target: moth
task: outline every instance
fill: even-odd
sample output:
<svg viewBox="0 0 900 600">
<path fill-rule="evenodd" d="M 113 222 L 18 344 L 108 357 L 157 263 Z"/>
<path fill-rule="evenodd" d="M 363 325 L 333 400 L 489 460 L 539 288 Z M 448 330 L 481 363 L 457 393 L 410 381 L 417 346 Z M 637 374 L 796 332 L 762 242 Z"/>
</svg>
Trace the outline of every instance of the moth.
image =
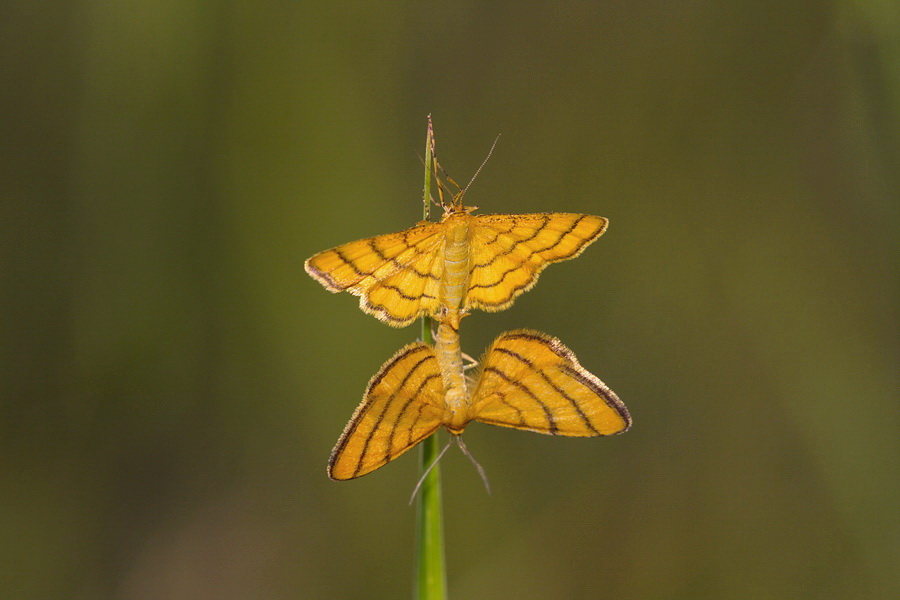
<svg viewBox="0 0 900 600">
<path fill-rule="evenodd" d="M 498 311 L 508 308 L 517 297 L 534 286 L 542 270 L 550 264 L 574 258 L 606 230 L 608 221 L 604 217 L 572 213 L 550 213 L 473 215 L 475 208 L 462 206 L 459 194 L 454 202 L 448 205 L 440 222 L 423 221 L 406 230 L 350 242 L 316 254 L 305 262 L 305 270 L 331 292 L 347 291 L 359 297 L 362 310 L 395 327 L 407 326 L 422 315 L 440 319 L 443 312 L 457 312 L 462 317 L 471 309 Z"/>
<path fill-rule="evenodd" d="M 486 351 L 473 390 L 460 402 L 452 402 L 446 389 L 441 350 L 421 342 L 411 343 L 396 353 L 370 380 L 362 400 L 338 441 L 328 463 L 328 476 L 336 480 L 352 479 L 369 473 L 401 455 L 443 426 L 458 437 L 471 421 L 553 435 L 583 437 L 614 435 L 626 431 L 631 425 L 630 413 L 613 391 L 579 364 L 573 352 L 555 338 L 537 331 L 521 329 L 501 334 Z"/>
</svg>

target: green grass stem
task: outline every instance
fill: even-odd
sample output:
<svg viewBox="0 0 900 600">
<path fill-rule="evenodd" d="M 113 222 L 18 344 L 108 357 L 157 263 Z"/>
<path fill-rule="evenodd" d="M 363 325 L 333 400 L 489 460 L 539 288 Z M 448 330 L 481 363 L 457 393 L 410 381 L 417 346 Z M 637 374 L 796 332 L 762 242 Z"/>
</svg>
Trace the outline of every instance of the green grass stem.
<svg viewBox="0 0 900 600">
<path fill-rule="evenodd" d="M 446 574 L 444 544 L 440 466 L 436 464 L 428 473 L 423 481 L 417 497 L 417 527 L 415 596 L 416 600 L 445 600 L 447 596 Z M 424 206 L 423 215 L 424 220 L 429 220 L 433 137 L 432 121 L 429 114 L 425 158 Z M 440 448 L 436 432 L 420 444 L 421 474 L 438 458 Z M 431 318 L 422 317 L 422 340 L 429 345 L 433 344 L 431 332 Z"/>
</svg>

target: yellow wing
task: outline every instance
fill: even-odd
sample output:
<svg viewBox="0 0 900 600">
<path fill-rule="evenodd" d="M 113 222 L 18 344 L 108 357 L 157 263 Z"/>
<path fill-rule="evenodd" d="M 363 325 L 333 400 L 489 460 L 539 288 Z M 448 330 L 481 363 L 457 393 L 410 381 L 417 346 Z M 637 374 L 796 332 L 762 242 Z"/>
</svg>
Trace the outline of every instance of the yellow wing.
<svg viewBox="0 0 900 600">
<path fill-rule="evenodd" d="M 363 399 L 334 448 L 328 464 L 328 476 L 335 480 L 345 480 L 365 475 L 399 456 L 436 431 L 442 424 L 443 386 L 439 366 L 433 349 L 420 341 L 404 347 L 385 363 L 369 383 Z"/>
<path fill-rule="evenodd" d="M 409 324 L 424 314 L 432 314 L 439 308 L 438 291 L 443 265 L 442 250 L 444 237 L 441 223 L 422 223 L 404 231 L 354 241 L 314 255 L 305 262 L 305 270 L 331 292 L 347 291 L 360 297 L 360 308 L 392 326 L 401 327 Z"/>
<path fill-rule="evenodd" d="M 539 332 L 527 330 L 517 330 L 502 334 L 487 351 L 483 360 L 482 372 L 473 396 L 471 418 L 489 424 L 528 430 L 546 434 L 585 437 L 616 434 L 626 431 L 631 426 L 631 418 L 625 406 L 609 388 L 579 364 L 574 354 L 557 339 Z"/>
<path fill-rule="evenodd" d="M 548 264 L 576 257 L 607 228 L 607 219 L 598 216 L 567 213 L 539 213 L 515 215 L 478 215 L 472 237 L 470 262 L 471 270 L 466 306 L 489 311 L 498 311 L 509 307 L 517 297 L 535 284 L 540 273 Z"/>
</svg>

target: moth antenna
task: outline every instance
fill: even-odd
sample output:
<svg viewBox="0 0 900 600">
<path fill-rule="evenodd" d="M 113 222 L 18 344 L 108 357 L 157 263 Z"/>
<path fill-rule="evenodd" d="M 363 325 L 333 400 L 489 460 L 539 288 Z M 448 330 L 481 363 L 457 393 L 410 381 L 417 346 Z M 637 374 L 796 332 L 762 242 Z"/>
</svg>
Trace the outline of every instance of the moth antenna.
<svg viewBox="0 0 900 600">
<path fill-rule="evenodd" d="M 493 143 L 487 155 L 480 166 L 476 171 L 469 182 L 459 195 L 460 199 L 467 191 L 481 171 L 487 162 L 490 158 L 500 138 L 500 134 L 498 134 Z"/>
<path fill-rule="evenodd" d="M 454 206 L 459 206 L 461 197 L 461 187 L 447 173 L 434 156 L 433 162 L 435 179 L 438 185 L 439 193 L 442 194 L 442 190 L 446 190 L 448 194 L 451 194 L 449 188 L 451 183 L 459 191 L 455 194 L 452 193 L 453 198 L 450 204 L 444 204 L 443 195 L 441 195 L 441 205 L 447 213 Z M 442 177 L 447 183 L 442 180 Z"/>
<path fill-rule="evenodd" d="M 436 143 L 433 126 L 432 119 L 432 115 L 429 113 L 427 116 L 427 144 L 429 144 L 432 156 L 433 158 L 435 155 Z"/>
<path fill-rule="evenodd" d="M 435 161 L 436 166 L 440 171 L 442 176 L 458 190 L 462 190 L 458 183 L 453 180 L 439 162 Z M 437 179 L 437 172 L 435 176 Z"/>
<path fill-rule="evenodd" d="M 469 451 L 467 448 L 460 435 L 454 435 L 453 438 L 458 444 L 461 450 L 469 459 L 472 462 L 480 476 L 485 486 L 487 494 L 491 497 L 492 493 L 488 478 L 484 469 Z"/>
<path fill-rule="evenodd" d="M 426 477 L 437 464 L 449 448 L 454 439 L 451 437 L 435 459 L 425 470 L 418 481 L 410 497 L 408 505 L 412 505 L 413 502 Z"/>
<path fill-rule="evenodd" d="M 449 206 L 444 202 L 443 191 L 446 186 L 441 180 L 438 171 L 440 170 L 448 181 L 452 182 L 458 189 L 459 187 L 446 173 L 438 161 L 436 151 L 436 141 L 431 116 L 429 113 L 428 118 L 428 124 L 427 139 L 430 146 L 432 162 L 432 168 L 440 199 L 440 205 L 445 212 L 448 212 Z"/>
<path fill-rule="evenodd" d="M 438 177 L 436 172 L 435 174 L 435 181 L 437 185 L 438 194 L 440 199 L 439 203 L 442 208 L 446 213 L 447 210 L 447 206 L 444 201 L 444 197 L 443 192 L 444 186 Z M 437 164 L 435 160 L 435 164 Z"/>
<path fill-rule="evenodd" d="M 423 196 L 423 202 L 426 202 L 426 212 L 432 204 L 439 206 L 443 209 L 445 213 L 449 212 L 450 206 L 445 203 L 443 193 L 447 186 L 441 179 L 438 173 L 439 169 L 449 181 L 451 181 L 459 190 L 459 186 L 449 178 L 437 160 L 436 151 L 436 141 L 431 114 L 427 114 L 426 150 L 431 156 L 431 166 L 438 191 L 439 199 L 437 203 L 432 196 L 426 201 Z M 420 158 L 420 162 L 425 163 L 424 159 Z"/>
</svg>

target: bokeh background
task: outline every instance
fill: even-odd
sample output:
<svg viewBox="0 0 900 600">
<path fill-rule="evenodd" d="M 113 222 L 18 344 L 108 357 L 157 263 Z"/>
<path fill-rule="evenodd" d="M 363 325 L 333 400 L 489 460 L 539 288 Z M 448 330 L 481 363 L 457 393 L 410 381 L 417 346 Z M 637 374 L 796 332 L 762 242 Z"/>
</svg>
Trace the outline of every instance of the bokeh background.
<svg viewBox="0 0 900 600">
<path fill-rule="evenodd" d="M 341 242 L 409 227 L 420 218 L 425 118 L 433 113 L 441 162 L 458 182 L 468 181 L 499 133 L 501 142 L 466 198 L 485 212 L 576 211 L 607 216 L 610 230 L 577 260 L 553 266 L 509 311 L 469 316 L 461 328 L 464 350 L 476 356 L 502 330 L 528 326 L 559 337 L 628 404 L 636 423 L 628 434 L 608 439 L 568 440 L 476 425 L 466 430 L 467 445 L 488 471 L 495 493 L 487 496 L 473 467 L 455 450 L 443 460 L 449 582 L 451 598 L 571 599 L 900 598 L 898 359 L 898 174 L 900 170 L 900 8 L 892 0 L 509 3 L 457 2 L 365 3 L 53 0 L 4 3 L 0 11 L 0 231 L 2 363 L 0 377 L 0 596 L 19 599 L 182 599 L 405 598 L 412 590 L 415 510 L 406 503 L 419 472 L 415 452 L 360 480 L 336 484 L 325 477 L 326 458 L 373 372 L 418 329 L 394 330 L 359 311 L 350 295 L 330 295 L 302 271 L 305 257 Z"/>
</svg>

